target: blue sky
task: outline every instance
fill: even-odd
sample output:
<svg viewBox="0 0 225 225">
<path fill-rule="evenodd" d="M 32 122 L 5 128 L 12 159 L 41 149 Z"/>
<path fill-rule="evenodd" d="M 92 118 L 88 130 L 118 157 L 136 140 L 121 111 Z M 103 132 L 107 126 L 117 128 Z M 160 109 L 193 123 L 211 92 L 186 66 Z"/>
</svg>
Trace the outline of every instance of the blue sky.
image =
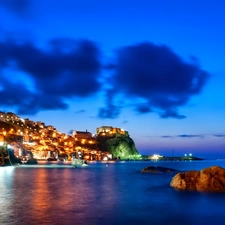
<svg viewBox="0 0 225 225">
<path fill-rule="evenodd" d="M 122 128 L 128 131 L 135 142 L 138 150 L 141 154 L 183 155 L 190 152 L 199 157 L 225 157 L 225 88 L 225 66 L 224 62 L 225 54 L 225 5 L 224 1 L 182 0 L 161 0 L 157 1 L 145 0 L 134 1 L 120 0 L 109 1 L 99 0 L 74 1 L 70 0 L 58 1 L 30 0 L 0 0 L 0 100 L 1 111 L 13 111 L 23 118 L 29 118 L 35 121 L 42 121 L 55 126 L 59 131 L 67 133 L 72 130 L 88 130 L 94 134 L 98 126 L 109 125 Z"/>
</svg>

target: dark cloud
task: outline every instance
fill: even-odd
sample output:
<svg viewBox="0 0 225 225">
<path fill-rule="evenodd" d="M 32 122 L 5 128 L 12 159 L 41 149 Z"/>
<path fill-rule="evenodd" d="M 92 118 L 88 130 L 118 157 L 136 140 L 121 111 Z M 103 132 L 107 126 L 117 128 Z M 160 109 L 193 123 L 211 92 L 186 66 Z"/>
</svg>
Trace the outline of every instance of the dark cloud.
<svg viewBox="0 0 225 225">
<path fill-rule="evenodd" d="M 87 111 L 83 110 L 79 110 L 74 113 L 78 114 L 85 113 Z"/>
<path fill-rule="evenodd" d="M 192 135 L 184 134 L 180 134 L 182 135 L 177 135 L 177 137 L 184 138 L 204 138 L 204 136 L 202 135 Z"/>
<path fill-rule="evenodd" d="M 225 138 L 225 135 L 223 134 L 217 134 L 212 136 L 220 138 Z"/>
<path fill-rule="evenodd" d="M 174 117 L 172 118 L 183 119 L 187 117 L 183 115 L 179 115 L 177 111 L 174 109 L 168 109 L 166 110 L 162 113 L 160 113 L 161 117 L 163 118 Z"/>
<path fill-rule="evenodd" d="M 17 42 L 13 40 L 10 40 L 0 43 L 0 49 L 2 49 L 0 56 L 0 69 L 2 69 L 2 73 L 0 75 L 3 78 L 3 72 L 5 68 L 14 70 L 14 77 L 19 76 L 15 71 L 19 71 L 27 74 L 34 83 L 35 89 L 33 92 L 24 87 L 18 88 L 18 84 L 15 85 L 12 78 L 8 79 L 1 79 L 1 93 L 5 95 L 14 104 L 18 106 L 18 113 L 28 112 L 33 113 L 43 110 L 54 109 L 65 109 L 67 106 L 64 101 L 69 98 L 76 96 L 81 97 L 85 97 L 97 92 L 100 88 L 100 85 L 98 81 L 101 66 L 99 58 L 100 58 L 100 53 L 98 48 L 95 43 L 87 40 L 75 41 L 65 39 L 51 40 L 48 50 L 43 50 L 28 42 Z M 0 104 L 5 104 L 1 102 Z"/>
<path fill-rule="evenodd" d="M 17 107 L 15 106 L 21 107 L 25 107 L 25 105 L 31 105 L 35 97 L 34 96 L 27 88 L 24 84 L 20 83 L 12 83 L 7 80 L 2 76 L 1 79 L 0 84 L 1 90 L 0 88 L 1 103 L 0 101 L 1 106 L 12 106 Z"/>
<path fill-rule="evenodd" d="M 1 89 L 0 91 L 1 101 L 0 105 L 8 107 L 9 106 L 13 107 L 18 114 L 31 114 L 29 115 L 35 114 L 40 111 L 45 110 L 64 109 L 68 108 L 68 107 L 59 96 L 51 95 L 47 95 L 43 93 L 35 93 L 29 90 L 24 84 L 20 82 L 14 83 L 7 80 L 0 76 L 1 80 L 1 84 L 0 82 Z"/>
<path fill-rule="evenodd" d="M 113 119 L 117 118 L 120 113 L 120 111 L 119 107 L 118 107 L 114 105 L 108 105 L 108 107 L 100 108 L 99 113 L 98 117 L 99 116 L 101 118 L 108 118 Z"/>
<path fill-rule="evenodd" d="M 147 113 L 152 111 L 149 105 L 147 104 L 137 104 L 136 109 L 139 113 L 144 114 L 142 113 Z"/>
<path fill-rule="evenodd" d="M 179 135 L 171 135 L 173 136 L 169 135 L 164 135 L 159 137 L 162 138 L 189 138 L 187 139 L 194 138 L 198 138 L 202 139 L 205 138 L 206 135 L 199 134 L 195 135 L 189 134 L 181 134 Z M 223 134 L 208 134 L 208 135 L 220 138 L 225 138 L 225 135 Z"/>
<path fill-rule="evenodd" d="M 162 138 L 173 138 L 174 136 L 167 135 L 163 135 L 163 136 L 160 137 Z"/>
<path fill-rule="evenodd" d="M 202 138 L 200 139 L 204 138 L 204 135 L 194 135 L 186 134 L 182 134 L 180 135 L 164 135 L 159 137 L 162 138 L 167 138 L 165 139 L 170 138 Z"/>
<path fill-rule="evenodd" d="M 117 118 L 120 113 L 121 109 L 119 106 L 115 105 L 113 101 L 114 99 L 113 100 L 114 94 L 114 90 L 112 89 L 108 89 L 106 95 L 106 106 L 101 108 L 100 108 L 98 117 L 99 116 L 101 118 L 108 118 L 112 119 Z"/>
<path fill-rule="evenodd" d="M 98 116 L 102 118 L 114 118 L 118 117 L 123 107 L 127 106 L 131 106 L 140 114 L 152 112 L 156 112 L 163 118 L 171 117 L 181 119 L 186 117 L 178 112 L 180 108 L 186 104 L 192 96 L 200 93 L 209 75 L 209 74 L 200 68 L 196 58 L 193 57 L 189 63 L 184 61 L 166 46 L 160 46 L 149 43 L 143 43 L 131 46 L 120 48 L 116 53 L 115 59 L 103 66 L 100 60 L 102 60 L 99 47 L 94 42 L 87 40 L 75 40 L 67 38 L 50 40 L 47 47 L 44 49 L 38 47 L 31 42 L 11 39 L 0 42 L 0 92 L 4 99 L 0 104 L 6 106 L 12 103 L 19 113 L 32 114 L 45 110 L 56 109 L 64 109 L 68 108 L 67 100 L 75 97 L 84 98 L 92 95 L 101 90 L 105 90 L 106 96 L 106 104 L 99 111 Z M 16 72 L 27 74 L 33 85 L 32 92 L 22 81 L 14 82 L 14 78 L 21 76 Z M 6 78 L 6 74 L 5 70 L 9 70 L 13 71 L 13 78 Z"/>
<path fill-rule="evenodd" d="M 29 7 L 29 2 L 30 4 L 29 0 L 0 0 L 0 6 L 2 6 L 16 14 L 21 15 L 27 12 L 27 11 Z"/>
<path fill-rule="evenodd" d="M 157 45 L 147 42 L 121 48 L 117 51 L 117 56 L 115 62 L 107 67 L 112 71 L 114 67 L 114 82 L 115 94 L 114 99 L 117 93 L 123 93 L 126 99 L 128 99 L 135 104 L 140 98 L 144 101 L 144 105 L 137 104 L 136 110 L 141 113 L 152 112 L 156 112 L 163 118 L 173 117 L 180 119 L 185 118 L 185 116 L 178 113 L 178 109 L 187 103 L 192 96 L 200 93 L 209 75 L 208 73 L 200 69 L 196 59 L 192 58 L 191 62 L 185 62 L 176 54 L 165 45 Z M 112 97 L 108 100 L 112 101 Z"/>
</svg>

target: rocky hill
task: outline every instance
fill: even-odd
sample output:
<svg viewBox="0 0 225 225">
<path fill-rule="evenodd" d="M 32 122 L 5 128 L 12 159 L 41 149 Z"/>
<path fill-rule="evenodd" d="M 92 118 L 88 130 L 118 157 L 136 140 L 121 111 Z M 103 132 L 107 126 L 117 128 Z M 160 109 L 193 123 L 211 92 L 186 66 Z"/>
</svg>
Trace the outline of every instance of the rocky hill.
<svg viewBox="0 0 225 225">
<path fill-rule="evenodd" d="M 42 121 L 35 122 L 28 119 L 22 119 L 12 112 L 8 113 L 0 112 L 0 134 L 8 145 L 14 146 L 12 150 L 16 151 L 16 156 L 24 156 L 25 152 L 32 152 L 35 158 L 39 159 L 61 157 L 69 159 L 72 154 L 80 154 L 79 157 L 82 157 L 88 160 L 101 160 L 106 158 L 129 159 L 135 159 L 138 154 L 134 141 L 129 137 L 129 133 L 120 128 L 116 128 L 109 126 L 103 126 L 97 129 L 96 135 L 94 136 L 88 132 L 76 131 L 76 135 L 69 135 L 59 132 L 54 126 L 50 125 L 46 126 Z M 113 156 L 109 156 L 108 152 Z"/>
<path fill-rule="evenodd" d="M 99 148 L 101 151 L 105 151 L 109 152 L 115 157 L 122 159 L 126 159 L 133 158 L 132 156 L 138 155 L 138 152 L 135 146 L 135 144 L 133 140 L 128 136 L 111 137 L 107 137 L 99 136 L 97 139 L 99 144 Z"/>
</svg>

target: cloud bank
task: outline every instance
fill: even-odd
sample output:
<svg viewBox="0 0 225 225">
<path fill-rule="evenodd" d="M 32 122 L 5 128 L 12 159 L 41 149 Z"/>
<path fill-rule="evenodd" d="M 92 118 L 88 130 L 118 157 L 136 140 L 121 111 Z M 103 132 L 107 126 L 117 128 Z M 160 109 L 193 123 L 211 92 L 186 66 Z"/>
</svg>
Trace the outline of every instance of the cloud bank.
<svg viewBox="0 0 225 225">
<path fill-rule="evenodd" d="M 81 99 L 86 98 L 105 89 L 105 106 L 99 109 L 99 117 L 104 118 L 117 118 L 120 114 L 121 110 L 129 104 L 135 112 L 142 113 L 156 112 L 163 118 L 172 117 L 182 119 L 186 116 L 179 114 L 179 108 L 187 104 L 191 97 L 195 95 L 200 94 L 209 76 L 207 72 L 201 69 L 196 59 L 192 59 L 189 63 L 184 61 L 168 47 L 164 45 L 156 45 L 150 42 L 139 43 L 131 46 L 125 46 L 117 49 L 114 56 L 114 60 L 107 65 L 103 63 L 104 57 L 100 48 L 96 43 L 90 40 L 76 40 L 65 38 L 50 40 L 46 48 L 42 49 L 36 46 L 34 43 L 26 41 L 23 42 L 12 39 L 3 40 L 0 44 L 1 53 L 0 54 L 0 94 L 2 98 L 0 106 L 14 105 L 17 109 L 17 113 L 22 114 L 34 114 L 43 110 L 66 109 L 70 106 L 66 101 L 78 96 Z M 26 83 L 13 78 L 21 76 L 20 74 L 25 74 L 29 81 L 33 84 L 31 89 Z M 104 80 L 104 82 L 100 82 L 103 72 L 110 74 L 109 78 Z"/>
<path fill-rule="evenodd" d="M 14 40 L 10 40 L 0 43 L 1 54 L 0 55 L 0 66 L 1 70 L 0 75 L 1 81 L 0 85 L 1 87 L 0 92 L 2 99 L 0 105 L 5 106 L 11 104 L 17 107 L 20 114 L 33 114 L 43 110 L 56 109 L 65 109 L 69 106 L 65 102 L 65 100 L 75 96 L 82 97 L 86 97 L 96 92 L 100 89 L 100 85 L 97 79 L 100 72 L 99 50 L 95 43 L 87 40 L 76 41 L 65 39 L 57 39 L 49 41 L 48 49 L 40 49 L 33 44 L 29 42 L 18 43 Z M 21 76 L 18 72 L 23 73 L 31 80 L 34 85 L 34 90 L 32 91 L 21 82 L 14 82 L 16 77 Z M 3 72 L 7 69 L 8 72 Z"/>
<path fill-rule="evenodd" d="M 200 69 L 196 59 L 193 58 L 189 63 L 184 61 L 168 47 L 164 45 L 156 45 L 150 42 L 146 42 L 130 46 L 125 46 L 117 50 L 114 66 L 110 65 L 111 70 L 113 74 L 113 84 L 114 86 L 113 93 L 122 93 L 126 99 L 128 99 L 135 104 L 138 99 L 142 99 L 142 103 L 136 104 L 135 110 L 140 113 L 155 112 L 159 113 L 160 116 L 164 118 L 173 117 L 180 119 L 184 118 L 186 116 L 178 114 L 178 108 L 185 105 L 193 95 L 199 94 L 204 86 L 209 75 L 207 72 Z M 106 104 L 111 107 L 113 98 L 111 96 L 110 101 Z"/>
<path fill-rule="evenodd" d="M 207 137 L 207 136 L 219 138 L 223 138 L 221 139 L 225 138 L 225 135 L 223 134 L 181 134 L 177 135 L 163 135 L 158 138 L 169 139 L 177 138 L 188 139 L 195 139 L 195 138 L 199 139 L 203 139 Z"/>
</svg>

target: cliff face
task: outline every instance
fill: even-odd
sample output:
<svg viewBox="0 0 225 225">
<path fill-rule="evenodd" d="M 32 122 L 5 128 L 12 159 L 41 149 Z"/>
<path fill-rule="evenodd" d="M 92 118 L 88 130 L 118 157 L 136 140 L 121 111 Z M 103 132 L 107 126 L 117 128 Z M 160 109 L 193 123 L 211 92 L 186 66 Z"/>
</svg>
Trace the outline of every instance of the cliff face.
<svg viewBox="0 0 225 225">
<path fill-rule="evenodd" d="M 130 137 L 126 136 L 122 136 L 118 137 L 98 137 L 98 141 L 100 150 L 110 152 L 114 157 L 118 157 L 122 159 L 127 159 L 132 158 L 131 155 L 138 155 L 138 152 L 135 146 L 135 144 L 134 142 Z"/>
</svg>

